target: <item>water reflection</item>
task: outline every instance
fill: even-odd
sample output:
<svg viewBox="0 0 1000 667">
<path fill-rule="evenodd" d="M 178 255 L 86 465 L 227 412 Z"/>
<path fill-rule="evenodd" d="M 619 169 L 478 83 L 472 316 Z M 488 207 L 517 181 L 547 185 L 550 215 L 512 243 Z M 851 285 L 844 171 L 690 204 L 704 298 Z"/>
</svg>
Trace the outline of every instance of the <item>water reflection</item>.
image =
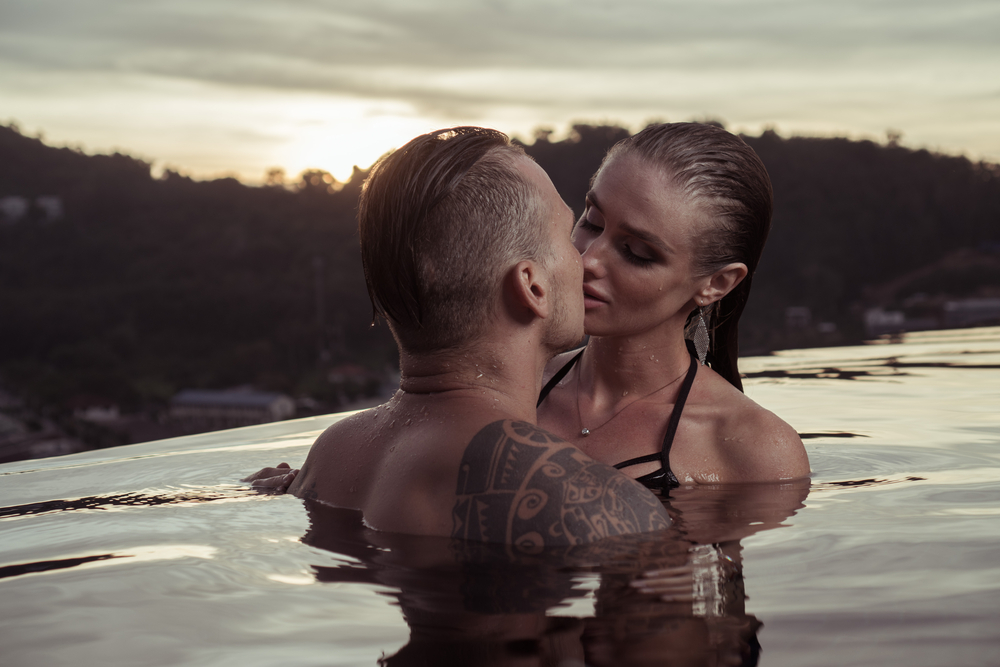
<svg viewBox="0 0 1000 667">
<path fill-rule="evenodd" d="M 668 533 L 628 536 L 595 544 L 527 556 L 502 546 L 378 532 L 367 529 L 356 512 L 307 502 L 310 526 L 301 541 L 336 554 L 339 565 L 312 566 L 318 582 L 376 585 L 394 599 L 410 629 L 409 641 L 395 653 L 382 656 L 378 664 L 393 667 L 413 665 L 595 665 L 756 665 L 761 651 L 757 636 L 762 621 L 746 613 L 741 540 L 755 533 L 776 528 L 802 507 L 809 490 L 808 481 L 787 484 L 714 486 L 675 490 L 665 503 L 675 523 Z M 589 605 L 591 613 L 578 612 Z"/>
</svg>

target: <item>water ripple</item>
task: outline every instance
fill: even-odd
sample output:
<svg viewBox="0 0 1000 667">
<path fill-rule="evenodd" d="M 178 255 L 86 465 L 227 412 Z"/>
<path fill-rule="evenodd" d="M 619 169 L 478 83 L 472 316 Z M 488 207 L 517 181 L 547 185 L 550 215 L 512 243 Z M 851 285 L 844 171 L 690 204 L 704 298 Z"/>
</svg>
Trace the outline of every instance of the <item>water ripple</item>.
<svg viewBox="0 0 1000 667">
<path fill-rule="evenodd" d="M 161 505 L 202 503 L 222 500 L 247 499 L 261 496 L 250 488 L 232 486 L 223 488 L 224 490 L 203 489 L 174 493 L 167 492 L 154 494 L 142 492 L 91 496 L 73 499 L 61 499 L 4 507 L 0 507 L 0 520 L 37 516 L 62 512 L 86 510 L 92 511 L 106 510 L 123 506 L 156 506 Z"/>
</svg>

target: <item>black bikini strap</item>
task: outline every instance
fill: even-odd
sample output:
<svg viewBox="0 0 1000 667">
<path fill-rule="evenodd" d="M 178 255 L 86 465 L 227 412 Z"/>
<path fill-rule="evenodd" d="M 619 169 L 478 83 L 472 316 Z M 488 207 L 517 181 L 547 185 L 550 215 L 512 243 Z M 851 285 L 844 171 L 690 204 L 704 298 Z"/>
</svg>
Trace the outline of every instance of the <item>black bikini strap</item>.
<svg viewBox="0 0 1000 667">
<path fill-rule="evenodd" d="M 669 455 L 682 412 L 696 375 L 699 363 L 697 358 L 692 351 L 689 369 L 679 391 L 674 407 L 670 416 L 660 452 L 629 459 L 613 466 L 617 469 L 639 464 L 660 460 L 664 471 L 670 472 Z M 691 346 L 689 341 L 689 350 Z"/>
<path fill-rule="evenodd" d="M 660 460 L 661 456 L 659 452 L 646 455 L 626 460 L 626 461 L 616 464 L 612 467 L 619 469 L 642 463 L 652 462 Z"/>
<path fill-rule="evenodd" d="M 583 349 L 568 362 L 554 374 L 541 390 L 536 404 L 536 408 L 540 405 L 551 391 L 568 373 L 581 357 L 583 353 Z"/>
<path fill-rule="evenodd" d="M 694 353 L 693 346 L 688 340 L 688 346 L 691 353 L 691 360 L 688 373 L 680 389 L 674 409 L 671 414 L 663 441 L 663 446 L 660 454 L 664 470 L 670 471 L 669 454 L 679 423 L 681 415 L 698 370 L 699 361 Z"/>
</svg>

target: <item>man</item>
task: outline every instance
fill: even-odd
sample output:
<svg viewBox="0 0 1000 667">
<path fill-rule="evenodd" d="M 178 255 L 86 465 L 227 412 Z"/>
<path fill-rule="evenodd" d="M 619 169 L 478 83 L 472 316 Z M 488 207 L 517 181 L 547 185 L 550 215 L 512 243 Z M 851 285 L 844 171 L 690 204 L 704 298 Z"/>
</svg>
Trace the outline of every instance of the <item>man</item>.
<svg viewBox="0 0 1000 667">
<path fill-rule="evenodd" d="M 359 203 L 359 229 L 366 280 L 375 311 L 387 320 L 400 350 L 401 389 L 387 403 L 336 422 L 318 438 L 288 492 L 363 512 L 367 525 L 381 530 L 514 544 L 521 551 L 591 542 L 608 536 L 665 529 L 670 522 L 659 501 L 641 485 L 532 424 L 545 362 L 583 337 L 582 263 L 570 239 L 574 218 L 542 169 L 499 132 L 477 128 L 456 128 L 422 135 L 383 159 L 372 170 Z"/>
</svg>

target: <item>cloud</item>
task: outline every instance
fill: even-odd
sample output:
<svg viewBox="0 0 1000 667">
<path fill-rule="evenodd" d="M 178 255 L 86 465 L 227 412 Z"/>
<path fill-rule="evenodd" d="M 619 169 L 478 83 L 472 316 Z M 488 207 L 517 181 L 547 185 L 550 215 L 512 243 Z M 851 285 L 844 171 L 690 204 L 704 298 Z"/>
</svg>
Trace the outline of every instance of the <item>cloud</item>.
<svg viewBox="0 0 1000 667">
<path fill-rule="evenodd" d="M 305 91 L 407 101 L 419 110 L 460 117 L 481 114 L 498 105 L 529 105 L 545 109 L 584 108 L 609 111 L 638 104 L 652 109 L 709 87 L 720 93 L 772 95 L 805 85 L 819 77 L 856 77 L 862 83 L 873 74 L 904 83 L 907 72 L 965 68 L 982 72 L 997 54 L 995 34 L 1000 4 L 970 0 L 948 4 L 908 0 L 828 2 L 824 0 L 704 0 L 699 3 L 655 0 L 630 0 L 613 4 L 588 0 L 498 0 L 476 3 L 460 0 L 415 3 L 399 0 L 369 0 L 362 2 L 227 0 L 149 0 L 140 3 L 117 0 L 9 0 L 0 34 L 0 58 L 8 64 L 38 71 L 87 71 L 176 78 L 233 86 Z M 945 74 L 933 83 L 946 89 L 956 81 Z M 753 85 L 733 85 L 736 78 Z"/>
<path fill-rule="evenodd" d="M 1000 61 L 1000 4 L 992 0 L 840 0 L 622 0 L 614 4 L 601 0 L 295 0 L 5 0 L 0 28 L 0 95 L 21 100 L 25 109 L 62 95 L 86 96 L 77 89 L 89 82 L 109 91 L 147 87 L 165 96 L 176 82 L 227 90 L 254 100 L 314 95 L 362 101 L 374 110 L 390 104 L 395 115 L 445 122 L 481 122 L 523 131 L 524 125 L 564 123 L 581 118 L 639 123 L 644 118 L 722 117 L 742 126 L 780 122 L 784 127 L 870 133 L 900 126 L 909 137 L 946 146 L 980 141 L 971 151 L 1000 155 L 1000 133 L 978 138 L 949 122 L 964 115 L 987 119 L 1000 113 L 995 93 L 995 63 Z M 198 124 L 197 94 L 184 97 L 191 124 Z"/>
<path fill-rule="evenodd" d="M 843 64 L 874 48 L 900 62 L 914 58 L 921 62 L 953 53 L 996 52 L 995 30 L 1000 10 L 994 2 L 935 2 L 850 0 L 831 4 L 825 0 L 629 1 L 616 3 L 548 0 L 469 3 L 443 0 L 419 3 L 385 0 L 351 2 L 228 0 L 122 2 L 118 0 L 8 0 L 0 41 L 6 59 L 39 66 L 162 74 L 236 84 L 328 90 L 343 83 L 336 72 L 353 67 L 362 71 L 401 68 L 414 72 L 501 68 L 559 70 L 682 67 L 688 69 L 749 68 Z"/>
</svg>

